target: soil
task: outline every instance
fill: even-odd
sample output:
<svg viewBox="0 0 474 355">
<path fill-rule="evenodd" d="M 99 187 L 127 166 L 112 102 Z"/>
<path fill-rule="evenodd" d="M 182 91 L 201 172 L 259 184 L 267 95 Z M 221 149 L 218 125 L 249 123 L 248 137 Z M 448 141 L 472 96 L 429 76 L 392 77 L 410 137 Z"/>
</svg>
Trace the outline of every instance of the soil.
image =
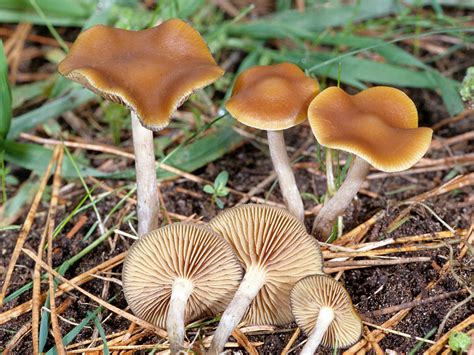
<svg viewBox="0 0 474 355">
<path fill-rule="evenodd" d="M 345 271 L 341 280 L 351 296 L 356 310 L 372 323 L 381 324 L 393 315 L 370 317 L 372 311 L 411 301 L 421 294 L 424 298 L 462 289 L 472 284 L 474 262 L 470 253 L 458 262 L 459 247 L 455 244 L 452 267 L 444 277 L 438 272 L 450 259 L 448 247 L 416 253 L 400 253 L 396 256 L 428 256 L 431 262 L 405 264 Z M 413 208 L 408 221 L 391 233 L 386 229 L 401 211 L 395 203 L 429 190 L 442 184 L 450 169 L 433 172 L 404 176 L 390 176 L 384 179 L 369 180 L 364 188 L 377 195 L 374 198 L 361 193 L 348 210 L 344 218 L 344 227 L 346 232 L 362 223 L 382 208 L 386 213 L 385 217 L 376 223 L 367 235 L 365 240 L 372 241 L 437 232 L 446 229 L 429 211 L 419 206 Z M 247 191 L 267 177 L 272 168 L 266 147 L 255 142 L 244 144 L 222 158 L 195 172 L 201 178 L 213 180 L 220 171 L 227 170 L 230 176 L 229 186 L 241 191 Z M 162 184 L 162 194 L 168 210 L 186 216 L 195 214 L 207 221 L 218 213 L 219 209 L 211 203 L 210 196 L 202 192 L 202 186 L 184 179 Z M 417 306 L 393 329 L 421 338 L 439 325 L 447 313 L 467 296 L 461 294 L 435 303 Z M 453 228 L 469 228 L 474 213 L 471 198 L 474 189 L 468 187 L 425 201 L 426 205 Z M 54 267 L 76 254 L 98 236 L 98 231 L 85 240 L 84 233 L 92 227 L 97 218 L 92 210 L 86 210 L 87 222 L 71 239 L 65 236 L 78 220 L 74 218 L 54 242 Z M 116 235 L 100 245 L 68 270 L 64 276 L 70 279 L 128 249 L 132 240 Z M 430 126 L 449 116 L 436 93 L 410 89 L 409 94 L 413 97 L 420 111 L 420 125 Z M 61 316 L 69 322 L 60 321 L 61 333 L 65 334 L 98 306 L 78 292 L 70 292 L 56 299 L 59 305 L 67 298 L 74 300 Z M 265 343 L 257 349 L 262 354 L 278 354 L 285 347 L 296 328 L 294 323 L 265 334 L 249 335 L 249 340 Z M 94 280 L 82 285 L 85 289 L 104 299 L 113 299 L 112 304 L 123 309 L 128 308 L 119 284 L 112 282 L 104 289 L 104 280 Z M 325 176 L 298 168 L 296 178 L 301 191 L 320 196 L 325 192 Z M 27 256 L 21 255 L 10 286 L 10 291 L 16 290 L 30 281 L 34 264 Z M 0 272 L 4 274 L 16 241 L 17 231 L 2 232 L 0 243 Z M 418 343 L 415 339 L 389 334 L 380 343 L 381 348 L 407 353 Z M 0 326 L 0 347 L 4 347 L 22 326 L 31 321 L 29 313 Z M 446 139 L 472 130 L 474 114 L 462 120 L 439 130 L 435 135 Z M 130 322 L 103 310 L 100 315 L 106 335 L 128 329 Z M 473 141 L 465 141 L 450 147 L 450 151 L 443 149 L 431 151 L 427 157 L 433 159 L 474 152 Z M 298 148 L 312 136 L 307 124 L 286 131 L 287 146 Z M 44 224 L 47 202 L 43 202 L 39 210 L 43 212 L 36 220 L 25 247 L 36 251 Z M 474 301 L 456 310 L 449 318 L 444 329 L 448 330 L 474 312 Z M 83 196 L 79 195 L 69 197 L 61 195 L 62 201 L 56 220 L 61 220 L 71 212 Z M 27 334 L 12 351 L 16 354 L 32 354 L 31 334 Z M 111 195 L 97 205 L 100 214 L 104 216 L 120 201 L 118 197 Z M 27 291 L 2 307 L 5 311 L 31 299 L 31 291 Z M 268 188 L 257 196 L 281 203 L 280 189 L 276 186 L 268 196 Z M 93 334 L 93 327 L 86 327 L 73 342 L 90 339 Z M 231 194 L 221 199 L 227 207 L 234 206 L 241 197 Z M 301 162 L 314 162 L 315 144 L 311 144 Z M 156 343 L 161 340 L 153 335 L 142 339 L 142 343 Z M 18 168 L 13 174 L 23 179 L 29 173 Z M 121 267 L 116 267 L 110 277 L 120 279 Z M 435 279 L 439 282 L 429 292 L 425 292 L 425 287 Z M 114 181 L 104 181 L 108 186 L 116 187 L 124 183 Z M 210 335 L 215 324 L 211 324 L 201 331 Z M 296 348 L 306 337 L 301 334 L 294 344 Z M 45 347 L 46 351 L 54 344 L 50 335 Z M 126 223 L 119 228 L 126 232 L 132 232 Z M 306 209 L 313 207 L 314 202 L 305 200 Z M 453 277 L 454 272 L 465 284 L 461 284 Z M 460 173 L 470 172 L 468 168 L 460 167 Z M 193 339 L 195 332 L 189 331 L 188 338 Z M 307 218 L 307 228 L 311 227 L 311 218 Z M 190 194 L 187 190 L 199 194 L 199 198 Z M 45 282 L 41 290 L 48 289 Z M 242 349 L 236 349 L 242 353 L 247 353 Z"/>
</svg>

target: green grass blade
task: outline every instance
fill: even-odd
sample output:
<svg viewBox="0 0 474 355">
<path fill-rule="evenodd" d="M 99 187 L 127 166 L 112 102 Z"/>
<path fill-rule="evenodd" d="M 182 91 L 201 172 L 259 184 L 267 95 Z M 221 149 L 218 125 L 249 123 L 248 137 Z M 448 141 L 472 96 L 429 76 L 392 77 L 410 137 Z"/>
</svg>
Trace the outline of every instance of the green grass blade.
<svg viewBox="0 0 474 355">
<path fill-rule="evenodd" d="M 452 28 L 448 29 L 440 29 L 421 33 L 412 35 L 401 36 L 392 40 L 381 43 L 375 44 L 362 48 L 346 53 L 336 56 L 335 57 L 325 61 L 317 64 L 307 69 L 310 72 L 312 72 L 319 68 L 326 66 L 334 62 L 336 62 L 344 58 L 353 56 L 359 53 L 371 50 L 374 50 L 383 46 L 399 42 L 404 40 L 416 38 L 420 38 L 437 34 L 456 33 L 460 33 L 467 32 L 469 33 L 474 32 L 474 28 Z"/>
<path fill-rule="evenodd" d="M 62 38 L 48 19 L 41 8 L 36 1 L 37 0 L 30 0 L 30 3 L 35 10 L 39 15 L 45 23 L 46 26 L 54 38 L 59 44 L 63 50 L 67 53 L 69 50 L 68 46 Z"/>
<path fill-rule="evenodd" d="M 26 84 L 12 87 L 12 108 L 15 109 L 21 107 L 24 103 L 28 101 L 36 98 L 40 96 L 47 96 L 46 90 L 52 85 L 54 77 L 56 76 L 52 76 L 52 78 L 47 80 L 39 81 L 30 84 Z"/>
<path fill-rule="evenodd" d="M 82 321 L 63 337 L 63 342 L 64 346 L 66 346 L 71 343 L 90 321 L 93 320 L 102 309 L 102 307 L 98 307 L 95 311 L 91 312 L 88 312 L 87 316 Z M 57 351 L 56 346 L 54 346 L 45 354 L 48 355 L 57 355 Z"/>
<path fill-rule="evenodd" d="M 43 309 L 41 309 L 41 317 L 39 333 L 39 350 L 40 354 L 42 354 L 48 338 L 49 332 L 50 316 L 49 312 Z M 49 309 L 50 306 L 49 301 L 49 295 L 48 295 L 43 306 Z"/>
<path fill-rule="evenodd" d="M 38 188 L 38 182 L 32 182 L 30 178 L 20 185 L 16 191 L 14 196 L 10 197 L 0 208 L 0 226 L 5 226 L 11 224 L 15 220 L 17 216 L 22 210 L 24 208 L 29 205 L 32 201 L 35 193 Z"/>
<path fill-rule="evenodd" d="M 33 171 L 39 175 L 43 173 L 48 162 L 51 158 L 52 154 L 52 150 L 44 147 L 38 144 L 22 143 L 18 143 L 13 141 L 7 140 L 5 146 L 5 160 L 10 163 L 23 168 Z M 80 171 L 83 176 L 103 177 L 114 177 L 116 173 L 108 173 L 102 172 L 90 167 L 88 161 L 83 159 L 76 163 Z M 77 172 L 69 157 L 65 157 L 62 172 L 62 176 L 65 178 L 77 178 Z M 121 173 L 124 175 L 132 177 L 135 175 L 132 168 Z"/>
<path fill-rule="evenodd" d="M 93 319 L 94 323 L 97 328 L 102 340 L 103 344 L 103 354 L 106 355 L 110 355 L 109 350 L 107 345 L 107 341 L 105 332 L 101 324 L 99 319 L 96 314 L 96 316 Z"/>
<path fill-rule="evenodd" d="M 12 113 L 12 98 L 10 86 L 8 80 L 8 66 L 6 56 L 4 50 L 3 43 L 0 39 L 0 150 L 4 139 L 6 138 L 9 131 L 11 125 Z"/>
<path fill-rule="evenodd" d="M 80 88 L 72 91 L 64 96 L 45 104 L 38 108 L 16 117 L 13 121 L 8 137 L 10 139 L 17 138 L 21 132 L 27 131 L 35 127 L 39 124 L 43 123 L 51 119 L 59 117 L 60 115 L 77 107 L 96 97 L 95 94 L 88 90 Z"/>
</svg>

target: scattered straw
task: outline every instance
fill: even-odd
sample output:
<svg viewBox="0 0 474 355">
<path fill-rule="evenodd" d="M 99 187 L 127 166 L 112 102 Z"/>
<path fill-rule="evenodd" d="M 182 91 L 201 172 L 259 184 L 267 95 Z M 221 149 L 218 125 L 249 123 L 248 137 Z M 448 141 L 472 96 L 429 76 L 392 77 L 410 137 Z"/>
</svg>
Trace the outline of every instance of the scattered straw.
<svg viewBox="0 0 474 355">
<path fill-rule="evenodd" d="M 26 249 L 21 249 L 24 253 L 36 262 L 40 264 L 43 269 L 57 278 L 88 297 L 100 305 L 106 308 L 112 312 L 117 314 L 122 317 L 136 323 L 145 329 L 149 329 L 155 332 L 159 336 L 165 338 L 167 335 L 166 331 L 157 327 L 154 325 L 116 307 L 96 296 L 87 291 L 73 283 L 52 269 L 38 257 L 35 253 L 30 250 Z"/>
<path fill-rule="evenodd" d="M 38 207 L 51 173 L 52 168 L 58 157 L 53 153 L 52 157 L 41 180 L 38 190 L 34 198 L 28 213 L 21 229 L 14 249 L 11 256 L 4 281 L 4 283 L 0 295 L 0 305 L 2 304 L 9 286 L 14 268 L 23 246 L 30 231 L 35 218 Z"/>
<path fill-rule="evenodd" d="M 40 264 L 36 262 L 33 273 L 32 310 L 32 332 L 33 350 L 35 354 L 39 354 L 39 327 L 41 307 L 42 300 L 40 296 L 41 288 L 41 269 Z M 46 237 L 49 229 L 46 227 L 42 233 L 38 248 L 38 260 L 42 261 L 44 247 L 46 242 Z M 50 222 L 55 218 L 57 203 L 57 199 L 56 202 L 51 201 L 46 223 L 47 226 L 54 222 Z M 53 159 L 56 163 L 59 158 L 62 148 L 58 145 L 53 152 Z M 58 167 L 59 163 L 55 166 Z M 55 177 L 56 179 L 56 172 Z"/>
<path fill-rule="evenodd" d="M 59 145 L 59 154 L 53 181 L 52 193 L 50 205 L 50 215 L 48 218 L 46 228 L 48 250 L 47 255 L 48 264 L 52 269 L 53 265 L 53 237 L 55 225 L 55 218 L 58 204 L 59 194 L 59 190 L 61 186 L 61 172 L 64 154 L 64 149 Z M 65 354 L 65 350 L 63 344 L 56 309 L 55 291 L 54 278 L 49 274 L 49 285 L 50 307 L 51 323 L 52 331 L 58 354 L 61 355 Z"/>
</svg>

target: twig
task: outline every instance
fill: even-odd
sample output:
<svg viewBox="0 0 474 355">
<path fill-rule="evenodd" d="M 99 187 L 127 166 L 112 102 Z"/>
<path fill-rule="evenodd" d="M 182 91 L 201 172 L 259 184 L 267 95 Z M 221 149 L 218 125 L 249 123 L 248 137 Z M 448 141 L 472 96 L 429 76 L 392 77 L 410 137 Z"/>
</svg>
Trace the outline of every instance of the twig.
<svg viewBox="0 0 474 355">
<path fill-rule="evenodd" d="M 377 266 L 382 266 L 404 264 L 408 263 L 423 262 L 428 262 L 432 259 L 428 257 L 415 257 L 413 258 L 400 258 L 385 260 L 364 260 L 348 261 L 329 263 L 325 263 L 324 272 L 327 273 L 332 273 L 350 270 L 356 269 L 367 268 Z M 335 266 L 331 267 L 332 264 L 336 264 L 339 263 L 343 264 L 346 263 L 348 264 L 344 266 Z M 336 278 L 337 280 L 340 278 Z"/>
<path fill-rule="evenodd" d="M 61 171 L 63 162 L 64 152 L 63 147 L 59 146 L 59 153 L 53 180 L 52 192 L 48 219 L 46 227 L 47 241 L 48 249 L 47 256 L 48 264 L 52 269 L 53 265 L 53 237 L 55 225 L 55 219 L 57 210 L 59 195 L 59 190 L 61 186 Z M 50 306 L 51 324 L 53 336 L 58 354 L 61 355 L 66 353 L 64 347 L 56 310 L 55 287 L 54 278 L 49 274 L 49 286 Z"/>
<path fill-rule="evenodd" d="M 414 339 L 423 342 L 433 344 L 436 342 L 430 340 L 419 337 L 414 336 L 409 334 L 394 330 L 383 327 L 364 321 L 363 323 L 368 326 L 381 330 L 381 331 L 397 335 L 411 339 Z"/>
<path fill-rule="evenodd" d="M 282 351 L 281 355 L 287 355 L 289 351 L 298 337 L 301 331 L 299 327 L 297 327 L 292 335 L 290 339 Z"/>
<path fill-rule="evenodd" d="M 323 252 L 323 257 L 326 259 L 330 259 L 346 257 L 371 257 L 378 256 L 387 255 L 395 253 L 409 252 L 426 250 L 437 249 L 446 246 L 442 243 L 428 243 L 426 244 L 416 245 L 400 247 L 401 248 L 389 248 L 374 250 L 364 251 L 342 252 L 337 252 L 333 253 L 329 252 Z"/>
<path fill-rule="evenodd" d="M 32 308 L 32 334 L 33 348 L 34 354 L 40 354 L 39 345 L 39 326 L 41 306 L 42 301 L 40 296 L 41 288 L 41 268 L 39 262 L 36 262 L 34 269 L 33 275 Z M 42 261 L 44 246 L 45 246 L 46 238 L 48 231 L 47 227 L 41 235 L 40 241 L 38 247 L 38 260 Z M 54 219 L 54 216 L 56 207 L 50 206 L 46 222 L 46 226 L 50 224 L 51 219 Z M 60 146 L 57 146 L 53 153 L 53 158 L 57 163 L 61 150 L 62 150 Z"/>
<path fill-rule="evenodd" d="M 459 121 L 463 119 L 474 112 L 474 109 L 468 109 L 455 116 L 444 119 L 440 121 L 436 124 L 431 127 L 435 131 L 446 125 L 454 123 Z"/>
<path fill-rule="evenodd" d="M 426 304 L 446 299 L 466 292 L 468 292 L 464 289 L 456 291 L 448 292 L 443 294 L 434 296 L 427 298 L 404 303 L 394 306 L 388 307 L 363 314 L 363 316 L 368 318 L 373 317 L 377 317 L 383 315 L 394 313 L 404 309 L 415 307 Z"/>
<path fill-rule="evenodd" d="M 31 330 L 32 325 L 30 321 L 21 327 L 10 340 L 7 345 L 3 351 L 3 355 L 9 355 L 11 351 L 12 351 L 19 341 L 21 341 L 23 337 L 25 337 Z"/>
<path fill-rule="evenodd" d="M 244 347 L 247 352 L 251 355 L 258 355 L 258 352 L 249 340 L 246 335 L 241 332 L 238 328 L 235 328 L 233 332 L 232 331 L 232 335 L 241 346 Z"/>
</svg>

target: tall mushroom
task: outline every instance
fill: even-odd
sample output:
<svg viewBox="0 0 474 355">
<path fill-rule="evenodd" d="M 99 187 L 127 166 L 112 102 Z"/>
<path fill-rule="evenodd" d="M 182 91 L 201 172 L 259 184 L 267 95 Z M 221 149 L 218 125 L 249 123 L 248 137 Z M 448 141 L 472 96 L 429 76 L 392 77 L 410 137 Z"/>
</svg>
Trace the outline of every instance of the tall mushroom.
<svg viewBox="0 0 474 355">
<path fill-rule="evenodd" d="M 308 234 L 303 224 L 284 209 L 262 205 L 249 204 L 236 207 L 226 210 L 210 221 L 209 226 L 226 240 L 232 248 L 245 269 L 245 275 L 234 297 L 222 316 L 220 322 L 212 340 L 210 354 L 216 354 L 222 351 L 229 336 L 242 318 L 250 324 L 266 324 L 281 325 L 291 322 L 292 316 L 289 304 L 289 297 L 292 286 L 300 279 L 308 275 L 322 273 L 322 256 L 317 241 Z"/>
<path fill-rule="evenodd" d="M 64 76 L 81 84 L 106 99 L 126 105 L 131 111 L 133 140 L 136 162 L 138 231 L 140 235 L 158 227 L 159 201 L 157 192 L 156 165 L 153 144 L 153 130 L 157 131 L 168 125 L 172 114 L 187 98 L 193 91 L 208 85 L 218 79 L 224 72 L 215 62 L 205 42 L 198 32 L 185 22 L 173 18 L 156 27 L 139 31 L 131 31 L 97 25 L 80 34 L 66 57 L 59 65 L 58 70 Z"/>
<path fill-rule="evenodd" d="M 233 89 L 232 96 L 225 106 L 229 113 L 240 122 L 251 127 L 267 131 L 269 148 L 272 161 L 278 178 L 281 191 L 286 204 L 290 212 L 302 222 L 304 218 L 304 207 L 289 160 L 284 139 L 283 130 L 287 129 L 301 123 L 307 119 L 307 110 L 310 102 L 319 91 L 319 86 L 317 80 L 307 77 L 298 66 L 288 63 L 282 63 L 277 65 L 263 66 L 256 66 L 246 70 L 238 76 Z"/>
<path fill-rule="evenodd" d="M 347 348 L 357 342 L 362 334 L 362 323 L 360 318 L 354 309 L 349 295 L 342 285 L 338 282 L 330 277 L 323 275 L 311 275 L 297 282 L 291 292 L 291 307 L 297 324 L 308 336 L 307 342 L 300 353 L 300 355 L 313 355 L 321 342 L 324 347 L 335 348 Z"/>
<path fill-rule="evenodd" d="M 395 88 L 381 86 L 369 88 L 355 95 L 350 95 L 339 88 L 333 87 L 323 90 L 311 103 L 308 110 L 308 119 L 315 137 L 320 144 L 327 147 L 346 151 L 356 155 L 343 183 L 337 192 L 322 208 L 314 221 L 313 232 L 320 240 L 324 240 L 329 236 L 333 223 L 337 217 L 343 213 L 360 188 L 368 173 L 371 165 L 382 171 L 389 172 L 401 171 L 410 168 L 425 154 L 429 147 L 432 135 L 432 129 L 423 127 L 418 129 L 418 114 L 414 103 L 406 94 Z"/>
<path fill-rule="evenodd" d="M 167 329 L 173 354 L 178 353 L 182 347 L 185 333 L 184 325 L 188 322 L 204 316 L 212 316 L 224 310 L 238 286 L 242 276 L 242 271 L 238 261 L 229 245 L 219 236 L 206 227 L 187 223 L 176 223 L 154 230 L 136 242 L 129 251 L 124 263 L 123 272 L 123 286 L 126 299 L 131 309 L 137 316 L 158 326 Z"/>
</svg>

